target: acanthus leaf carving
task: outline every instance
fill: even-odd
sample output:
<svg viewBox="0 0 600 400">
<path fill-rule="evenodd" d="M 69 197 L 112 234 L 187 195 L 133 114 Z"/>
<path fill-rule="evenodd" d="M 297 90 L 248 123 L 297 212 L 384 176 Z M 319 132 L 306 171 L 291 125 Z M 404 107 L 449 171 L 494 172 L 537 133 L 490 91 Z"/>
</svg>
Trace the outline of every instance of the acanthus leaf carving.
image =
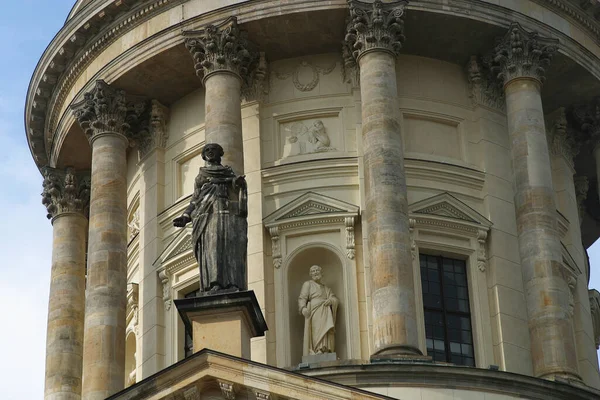
<svg viewBox="0 0 600 400">
<path fill-rule="evenodd" d="M 259 65 L 260 55 L 254 48 L 247 38 L 247 33 L 239 28 L 236 17 L 231 17 L 219 25 L 209 25 L 202 30 L 182 32 L 185 38 L 185 45 L 192 55 L 197 75 L 205 80 L 210 74 L 220 71 L 226 71 L 234 73 L 247 83 L 251 71 Z"/>
<path fill-rule="evenodd" d="M 478 245 L 477 256 L 477 264 L 479 271 L 484 272 L 486 271 L 487 261 L 486 243 L 488 235 L 488 230 L 479 229 L 477 236 Z"/>
<path fill-rule="evenodd" d="M 355 0 L 348 0 L 350 16 L 343 45 L 347 49 L 343 51 L 346 68 L 350 68 L 352 64 L 350 53 L 355 62 L 366 52 L 375 49 L 386 51 L 398 56 L 405 40 L 404 31 L 404 20 L 405 10 L 408 0 L 403 0 L 387 3 L 377 0 L 371 3 Z"/>
<path fill-rule="evenodd" d="M 282 258 L 280 244 L 279 230 L 277 226 L 269 227 L 269 232 L 271 237 L 272 243 L 272 254 L 273 264 L 275 268 L 279 269 L 282 264 Z"/>
<path fill-rule="evenodd" d="M 538 32 L 528 32 L 518 23 L 514 22 L 510 26 L 507 33 L 500 39 L 494 49 L 492 57 L 492 72 L 505 84 L 514 79 L 519 78 L 531 78 L 543 83 L 545 79 L 546 68 L 550 63 L 553 56 L 558 49 L 558 40 L 547 38 L 540 36 Z"/>
<path fill-rule="evenodd" d="M 228 400 L 235 400 L 236 396 L 235 387 L 234 389 L 234 384 L 226 381 L 218 380 L 218 383 L 222 393 L 223 397 Z"/>
<path fill-rule="evenodd" d="M 42 203 L 47 208 L 47 218 L 50 219 L 64 212 L 77 212 L 86 215 L 89 207 L 91 185 L 88 171 L 77 172 L 72 168 L 67 168 L 64 170 L 48 167 L 43 167 L 42 172 L 44 178 L 43 182 Z"/>
<path fill-rule="evenodd" d="M 475 105 L 481 105 L 503 111 L 505 111 L 506 105 L 503 91 L 497 80 L 493 78 L 489 65 L 484 59 L 483 63 L 477 56 L 471 56 L 469 63 L 467 65 L 467 76 L 469 84 L 471 101 Z"/>
<path fill-rule="evenodd" d="M 97 80 L 92 90 L 85 93 L 83 100 L 71 106 L 76 119 L 90 141 L 98 134 L 110 132 L 120 134 L 131 140 L 133 144 L 142 140 L 148 133 L 148 106 L 146 101 L 128 101 L 125 91 L 113 87 L 102 80 Z"/>
</svg>

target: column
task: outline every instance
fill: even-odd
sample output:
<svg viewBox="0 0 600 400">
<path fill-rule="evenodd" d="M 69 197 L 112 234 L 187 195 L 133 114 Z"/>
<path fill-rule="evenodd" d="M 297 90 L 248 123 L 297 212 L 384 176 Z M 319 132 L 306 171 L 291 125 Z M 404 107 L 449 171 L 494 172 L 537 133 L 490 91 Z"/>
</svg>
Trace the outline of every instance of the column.
<svg viewBox="0 0 600 400">
<path fill-rule="evenodd" d="M 372 3 L 350 0 L 349 5 L 351 18 L 345 40 L 346 54 L 352 54 L 358 65 L 360 72 L 362 119 L 362 143 L 364 158 L 367 233 L 368 237 L 368 257 L 371 270 L 371 285 L 373 340 L 372 358 L 390 358 L 421 354 L 418 345 L 414 285 L 410 242 L 406 180 L 403 160 L 404 156 L 400 130 L 396 78 L 396 58 L 404 40 L 403 29 L 404 8 L 408 2 L 403 0 L 385 4 L 380 1 Z"/>
<path fill-rule="evenodd" d="M 140 294 L 139 298 L 140 310 L 140 323 L 139 335 L 141 342 L 140 351 L 137 355 L 139 376 L 144 379 L 166 367 L 165 328 L 165 310 L 163 300 L 162 286 L 154 264 L 162 249 L 163 233 L 158 221 L 158 214 L 164 210 L 165 164 L 165 149 L 168 138 L 167 122 L 170 110 L 154 99 L 151 104 L 151 123 L 148 134 L 138 148 L 139 160 L 139 167 L 141 171 L 140 188 L 140 229 L 139 238 Z"/>
<path fill-rule="evenodd" d="M 219 143 L 223 148 L 225 153 L 221 164 L 231 166 L 236 174 L 243 174 L 244 170 L 241 105 L 241 93 L 242 83 L 248 83 L 249 72 L 255 69 L 259 61 L 259 54 L 252 49 L 246 38 L 246 34 L 240 30 L 235 17 L 231 17 L 218 26 L 210 25 L 201 31 L 189 31 L 182 33 L 186 37 L 185 44 L 193 58 L 197 75 L 201 77 L 206 90 L 205 99 L 205 143 Z"/>
<path fill-rule="evenodd" d="M 515 186 L 515 204 L 519 249 L 527 306 L 534 376 L 550 379 L 558 376 L 579 379 L 572 318 L 569 312 L 570 297 L 567 274 L 563 266 L 549 153 L 541 97 L 541 89 L 544 78 L 544 70 L 557 48 L 557 41 L 540 37 L 536 32 L 527 32 L 515 22 L 496 47 L 493 54 L 494 70 L 503 81 L 506 100 L 508 129 Z"/>
<path fill-rule="evenodd" d="M 111 87 L 103 81 L 97 81 L 94 88 L 84 95 L 84 100 L 73 107 L 76 118 L 88 137 L 92 148 L 92 158 L 88 253 L 88 263 L 85 314 L 82 398 L 86 400 L 102 400 L 124 388 L 124 382 L 127 263 L 127 244 L 126 240 L 127 218 L 126 189 L 126 150 L 129 145 L 128 137 L 139 130 L 138 122 L 145 107 L 127 104 L 125 92 Z"/>
<path fill-rule="evenodd" d="M 79 400 L 81 396 L 82 363 L 84 327 L 86 239 L 88 224 L 86 214 L 89 203 L 90 187 L 89 174 L 78 172 L 71 168 L 62 170 L 46 167 L 43 171 L 44 176 L 42 202 L 47 208 L 47 216 L 53 223 L 53 249 L 46 349 L 45 400 Z"/>
</svg>

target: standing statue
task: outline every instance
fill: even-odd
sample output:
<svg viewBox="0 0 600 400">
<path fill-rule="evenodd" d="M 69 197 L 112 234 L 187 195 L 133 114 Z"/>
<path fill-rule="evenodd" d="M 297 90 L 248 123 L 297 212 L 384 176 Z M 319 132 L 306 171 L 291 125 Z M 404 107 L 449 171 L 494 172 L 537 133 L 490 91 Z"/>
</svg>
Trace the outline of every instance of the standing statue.
<svg viewBox="0 0 600 400">
<path fill-rule="evenodd" d="M 322 277 L 322 268 L 317 265 L 313 265 L 310 269 L 311 280 L 304 282 L 298 300 L 299 312 L 304 316 L 305 320 L 303 351 L 304 356 L 316 354 L 329 353 L 335 352 L 335 324 L 338 305 L 339 301 L 333 293 L 332 290 L 320 282 Z"/>
<path fill-rule="evenodd" d="M 202 158 L 206 162 L 205 167 L 201 167 L 198 175 L 195 179 L 194 192 L 189 205 L 181 216 L 173 220 L 174 226 L 183 227 L 192 222 L 193 226 L 192 237 L 194 252 L 200 271 L 200 292 L 212 292 L 228 289 L 247 290 L 247 269 L 246 265 L 247 243 L 247 186 L 244 176 L 235 175 L 231 167 L 221 165 L 221 158 L 224 154 L 223 148 L 217 144 L 207 144 L 202 151 Z"/>
</svg>

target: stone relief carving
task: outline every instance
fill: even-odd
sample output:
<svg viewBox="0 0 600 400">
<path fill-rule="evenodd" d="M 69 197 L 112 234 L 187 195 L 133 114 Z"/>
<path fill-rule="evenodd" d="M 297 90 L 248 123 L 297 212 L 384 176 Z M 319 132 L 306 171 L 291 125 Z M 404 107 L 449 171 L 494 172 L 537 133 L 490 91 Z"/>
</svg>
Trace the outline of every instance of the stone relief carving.
<svg viewBox="0 0 600 400">
<path fill-rule="evenodd" d="M 600 141 L 600 97 L 596 97 L 590 104 L 580 105 L 573 107 L 572 114 L 573 119 L 578 123 L 581 130 L 585 135 L 584 140 L 587 140 L 592 146 L 596 146 Z"/>
<path fill-rule="evenodd" d="M 236 396 L 234 385 L 233 383 L 228 382 L 220 380 L 219 379 L 218 383 L 222 393 L 223 397 L 227 400 L 235 400 Z"/>
<path fill-rule="evenodd" d="M 322 273 L 322 268 L 317 265 L 313 265 L 310 269 L 311 280 L 304 282 L 298 300 L 298 309 L 300 314 L 304 316 L 305 322 L 303 348 L 303 356 L 327 353 L 335 353 L 335 324 L 338 305 L 339 301 L 333 293 L 330 288 L 321 283 Z"/>
<path fill-rule="evenodd" d="M 338 150 L 331 146 L 331 140 L 328 134 L 325 125 L 321 119 L 316 119 L 312 124 L 308 121 L 300 121 L 292 123 L 289 127 L 283 127 L 289 133 L 286 135 L 282 158 L 306 154 L 334 151 Z"/>
<path fill-rule="evenodd" d="M 519 23 L 512 23 L 504 37 L 500 39 L 493 52 L 491 70 L 501 80 L 506 83 L 513 79 L 521 77 L 529 77 L 537 80 L 543 83 L 545 79 L 545 69 L 549 64 L 553 56 L 558 49 L 558 40 L 542 37 L 536 32 L 528 32 Z"/>
<path fill-rule="evenodd" d="M 283 73 L 274 70 L 272 76 L 280 80 L 286 80 L 292 78 L 292 83 L 297 90 L 304 92 L 312 91 L 318 85 L 321 75 L 329 75 L 335 68 L 338 63 L 334 61 L 332 64 L 325 67 L 321 67 L 313 64 L 309 61 L 303 60 L 295 68 L 292 72 L 287 72 Z M 308 72 L 310 76 L 310 80 L 306 81 L 303 79 L 306 72 Z"/>
<path fill-rule="evenodd" d="M 134 237 L 139 233 L 140 229 L 140 212 L 139 207 L 136 207 L 130 214 L 130 216 L 127 223 L 128 227 L 129 239 L 133 238 Z"/>
<path fill-rule="evenodd" d="M 469 97 L 474 105 L 481 105 L 503 111 L 505 111 L 506 106 L 504 92 L 496 79 L 493 78 L 488 63 L 482 61 L 476 56 L 471 56 L 470 60 L 467 65 L 467 75 L 470 91 Z"/>
<path fill-rule="evenodd" d="M 488 230 L 483 230 L 479 229 L 477 236 L 478 245 L 477 256 L 477 264 L 479 271 L 484 272 L 486 271 L 487 260 L 486 249 L 486 243 L 488 234 Z"/>
<path fill-rule="evenodd" d="M 418 256 L 417 251 L 417 245 L 416 245 L 414 229 L 416 225 L 416 220 L 413 218 L 409 218 L 409 232 L 410 240 L 411 254 L 413 261 L 416 261 Z"/>
<path fill-rule="evenodd" d="M 354 229 L 355 217 L 345 217 L 346 243 L 346 255 L 350 260 L 354 260 L 355 256 L 355 236 Z"/>
<path fill-rule="evenodd" d="M 171 290 L 171 278 L 169 274 L 164 270 L 159 270 L 159 279 L 161 280 L 163 292 L 163 300 L 166 312 L 170 310 L 172 305 Z"/>
<path fill-rule="evenodd" d="M 46 208 L 47 212 L 47 218 L 50 219 L 64 212 L 77 212 L 86 214 L 89 206 L 91 186 L 89 172 L 78 172 L 71 168 L 66 168 L 65 171 L 49 167 L 43 167 L 42 172 L 44 178 L 43 182 L 42 203 Z"/>
<path fill-rule="evenodd" d="M 573 132 L 569 132 L 565 108 L 562 107 L 547 116 L 547 133 L 549 149 L 553 155 L 562 156 L 573 169 L 574 167 L 574 158 L 579 152 L 580 146 L 574 136 Z"/>
<path fill-rule="evenodd" d="M 273 264 L 276 269 L 280 268 L 282 264 L 282 258 L 279 239 L 279 230 L 277 226 L 269 227 L 269 232 L 271 237 L 272 243 L 272 254 Z"/>
<path fill-rule="evenodd" d="M 145 157 L 148 153 L 157 148 L 165 149 L 169 135 L 167 124 L 169 116 L 169 109 L 156 100 L 152 100 L 150 104 L 150 121 L 149 134 L 142 136 L 137 144 L 138 148 L 139 159 Z"/>
<path fill-rule="evenodd" d="M 581 225 L 585 211 L 585 201 L 587 198 L 589 187 L 589 181 L 587 176 L 576 176 L 574 179 L 576 198 L 578 209 L 579 223 Z"/>
<path fill-rule="evenodd" d="M 588 295 L 590 304 L 590 308 L 592 319 L 593 331 L 596 348 L 599 349 L 600 347 L 600 294 L 596 289 L 588 290 Z"/>
<path fill-rule="evenodd" d="M 131 314 L 130 324 L 132 325 L 134 334 L 138 337 L 138 325 L 139 303 L 139 285 L 135 283 L 129 283 L 127 289 L 127 309 L 128 321 Z"/>
</svg>

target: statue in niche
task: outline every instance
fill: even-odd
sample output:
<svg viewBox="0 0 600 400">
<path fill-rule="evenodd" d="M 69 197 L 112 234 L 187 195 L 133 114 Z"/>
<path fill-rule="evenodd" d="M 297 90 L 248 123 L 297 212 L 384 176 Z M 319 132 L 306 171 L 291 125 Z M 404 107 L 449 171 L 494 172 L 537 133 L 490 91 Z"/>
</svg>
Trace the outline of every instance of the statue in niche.
<svg viewBox="0 0 600 400">
<path fill-rule="evenodd" d="M 316 120 L 312 125 L 308 127 L 302 122 L 295 122 L 289 129 L 291 135 L 286 138 L 286 142 L 284 146 L 283 157 L 287 157 L 292 156 L 312 153 L 316 153 L 332 151 L 336 151 L 336 148 L 330 147 L 331 142 L 326 130 L 325 126 L 321 120 Z"/>
<path fill-rule="evenodd" d="M 206 145 L 202 151 L 202 157 L 206 165 L 200 168 L 199 173 L 195 179 L 194 191 L 189 205 L 182 215 L 173 221 L 175 227 L 184 227 L 192 221 L 192 238 L 195 256 L 199 266 L 200 284 L 200 292 L 217 292 L 221 290 L 247 290 L 247 269 L 246 264 L 247 242 L 247 185 L 244 176 L 235 175 L 231 167 L 221 165 L 221 158 L 224 154 L 223 148 L 217 144 L 212 143 Z"/>
<path fill-rule="evenodd" d="M 333 293 L 331 289 L 321 283 L 322 273 L 322 268 L 317 265 L 313 265 L 310 269 L 311 280 L 304 282 L 298 300 L 298 306 L 300 314 L 304 316 L 305 320 L 303 351 L 304 356 L 317 354 L 330 353 L 335 353 L 335 324 L 338 305 L 339 301 Z"/>
</svg>

